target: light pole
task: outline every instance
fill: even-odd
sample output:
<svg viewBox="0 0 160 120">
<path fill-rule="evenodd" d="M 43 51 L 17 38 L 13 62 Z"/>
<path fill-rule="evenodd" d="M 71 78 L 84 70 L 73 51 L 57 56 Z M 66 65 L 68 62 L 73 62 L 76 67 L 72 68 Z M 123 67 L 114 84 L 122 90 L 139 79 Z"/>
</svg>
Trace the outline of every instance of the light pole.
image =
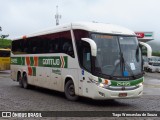
<svg viewBox="0 0 160 120">
<path fill-rule="evenodd" d="M 56 6 L 56 13 L 55 17 L 56 21 L 56 25 L 59 25 L 59 19 L 61 19 L 61 16 L 58 12 L 58 6 Z"/>
</svg>

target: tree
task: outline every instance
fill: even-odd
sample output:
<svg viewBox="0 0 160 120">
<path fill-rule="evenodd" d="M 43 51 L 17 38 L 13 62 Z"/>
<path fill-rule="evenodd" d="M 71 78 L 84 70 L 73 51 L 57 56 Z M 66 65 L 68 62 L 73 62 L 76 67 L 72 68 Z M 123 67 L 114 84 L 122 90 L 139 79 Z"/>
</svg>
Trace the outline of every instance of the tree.
<svg viewBox="0 0 160 120">
<path fill-rule="evenodd" d="M 10 35 L 0 35 L 0 38 L 3 39 L 9 36 Z M 0 31 L 2 31 L 2 27 L 0 25 Z"/>
</svg>

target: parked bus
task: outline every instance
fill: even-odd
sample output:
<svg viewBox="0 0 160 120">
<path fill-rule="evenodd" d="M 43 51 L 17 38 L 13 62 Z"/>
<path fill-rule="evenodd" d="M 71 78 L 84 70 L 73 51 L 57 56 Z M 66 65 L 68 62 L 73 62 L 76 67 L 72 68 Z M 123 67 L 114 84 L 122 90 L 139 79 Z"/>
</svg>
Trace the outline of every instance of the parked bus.
<svg viewBox="0 0 160 120">
<path fill-rule="evenodd" d="M 9 70 L 10 70 L 10 49 L 6 49 L 0 48 L 0 71 Z"/>
<path fill-rule="evenodd" d="M 110 24 L 97 23 L 79 22 L 80 23 L 75 23 L 63 25 L 58 26 L 53 29 L 51 29 L 41 32 L 18 38 L 13 40 L 12 44 L 11 61 L 11 78 L 16 81 L 18 81 L 21 87 L 27 88 L 31 85 L 37 86 L 58 91 L 64 92 L 67 99 L 72 100 L 77 100 L 78 96 L 82 96 L 94 99 L 105 100 L 105 99 L 128 98 L 138 97 L 142 95 L 143 91 L 143 80 L 144 82 L 141 50 L 136 36 L 134 32 L 122 27 Z"/>
</svg>

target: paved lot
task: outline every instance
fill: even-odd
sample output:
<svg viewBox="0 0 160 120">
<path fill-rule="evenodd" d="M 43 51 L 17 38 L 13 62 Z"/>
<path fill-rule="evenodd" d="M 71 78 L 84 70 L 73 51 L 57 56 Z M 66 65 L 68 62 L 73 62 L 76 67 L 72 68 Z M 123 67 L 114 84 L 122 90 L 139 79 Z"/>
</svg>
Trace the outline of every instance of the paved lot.
<svg viewBox="0 0 160 120">
<path fill-rule="evenodd" d="M 30 89 L 27 90 L 20 87 L 19 87 L 18 83 L 11 80 L 10 77 L 9 72 L 0 72 L 0 111 L 53 111 L 123 111 L 160 111 L 160 73 L 147 73 L 145 76 L 144 90 L 144 94 L 141 98 L 131 99 L 119 99 L 115 100 L 97 101 L 85 98 L 80 98 L 80 100 L 76 102 L 73 102 L 69 101 L 65 98 L 63 93 L 61 93 L 53 91 L 40 88 L 36 88 L 34 87 Z M 54 118 L 57 119 L 72 119 L 70 118 Z M 105 120 L 107 118 L 95 118 L 93 119 L 100 119 Z M 81 118 L 71 118 L 74 119 L 83 119 Z M 122 119 L 131 119 L 129 118 L 119 118 Z M 142 119 L 140 118 L 131 118 L 134 119 Z M 45 118 L 48 119 L 54 119 L 52 118 Z M 111 119 L 117 119 L 115 118 L 108 118 Z M 93 118 L 87 118 L 92 120 Z M 150 118 L 144 118 L 147 119 L 152 119 Z M 82 118 L 85 120 L 86 118 Z M 154 118 L 156 119 L 158 120 L 158 118 Z"/>
</svg>

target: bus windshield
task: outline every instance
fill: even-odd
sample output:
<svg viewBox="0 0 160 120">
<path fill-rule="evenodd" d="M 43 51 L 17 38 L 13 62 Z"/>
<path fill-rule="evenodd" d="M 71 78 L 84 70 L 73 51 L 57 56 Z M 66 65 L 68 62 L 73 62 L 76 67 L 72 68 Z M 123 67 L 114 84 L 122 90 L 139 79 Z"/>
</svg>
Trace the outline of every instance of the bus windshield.
<svg viewBox="0 0 160 120">
<path fill-rule="evenodd" d="M 134 76 L 138 75 L 142 73 L 142 66 L 141 55 L 141 51 L 139 47 L 137 38 L 135 37 L 118 36 L 114 36 L 103 34 L 97 34 L 93 33 L 95 34 L 91 34 L 91 38 L 94 40 L 97 45 L 97 55 L 95 59 L 95 72 L 99 73 L 100 74 L 111 76 L 118 76 L 122 77 L 126 76 L 131 77 L 129 76 Z"/>
</svg>

